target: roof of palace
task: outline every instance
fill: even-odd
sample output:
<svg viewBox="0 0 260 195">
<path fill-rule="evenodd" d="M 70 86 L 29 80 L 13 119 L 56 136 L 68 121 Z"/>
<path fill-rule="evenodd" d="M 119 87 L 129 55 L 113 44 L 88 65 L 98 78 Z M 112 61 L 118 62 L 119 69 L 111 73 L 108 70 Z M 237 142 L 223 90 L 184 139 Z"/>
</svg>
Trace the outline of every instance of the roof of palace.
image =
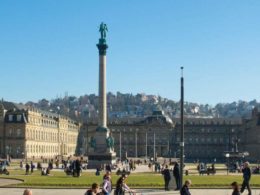
<svg viewBox="0 0 260 195">
<path fill-rule="evenodd" d="M 242 119 L 240 118 L 185 118 L 184 120 L 184 124 L 187 125 L 238 125 L 242 124 Z M 173 118 L 173 121 L 177 124 L 175 125 L 180 125 L 180 118 Z"/>
<path fill-rule="evenodd" d="M 5 110 L 16 110 L 14 109 L 20 110 L 24 110 L 28 109 L 25 105 L 21 104 L 13 103 L 15 102 L 2 101 L 0 104 L 2 104 Z"/>
<path fill-rule="evenodd" d="M 15 102 L 2 101 L 0 103 L 7 112 L 5 113 L 9 114 L 13 113 L 16 114 L 20 114 L 22 115 L 22 119 L 21 122 L 25 122 L 27 121 L 26 116 L 28 113 L 28 111 L 38 112 L 39 113 L 44 117 L 46 117 L 54 119 L 61 118 L 68 119 L 69 121 L 74 123 L 75 121 L 72 119 L 68 117 L 63 115 L 59 115 L 59 114 L 48 111 L 42 110 L 35 107 L 28 106 L 21 104 L 13 103 Z M 14 115 L 14 120 L 16 120 L 16 118 Z"/>
</svg>

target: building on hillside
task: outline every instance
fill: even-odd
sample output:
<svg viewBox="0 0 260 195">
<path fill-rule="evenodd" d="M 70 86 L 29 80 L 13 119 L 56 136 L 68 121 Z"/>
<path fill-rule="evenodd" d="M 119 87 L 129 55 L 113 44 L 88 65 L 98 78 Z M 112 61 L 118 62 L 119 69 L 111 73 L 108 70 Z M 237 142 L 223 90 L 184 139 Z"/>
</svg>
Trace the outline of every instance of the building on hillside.
<svg viewBox="0 0 260 195">
<path fill-rule="evenodd" d="M 10 156 L 16 158 L 33 158 L 31 157 L 40 158 L 40 157 L 47 158 L 52 158 L 56 156 L 67 156 L 74 155 L 76 149 L 79 130 L 80 126 L 78 122 L 74 121 L 67 117 L 33 108 L 29 108 L 22 105 L 9 102 L 2 102 L 0 104 L 0 153 L 2 157 Z"/>
</svg>

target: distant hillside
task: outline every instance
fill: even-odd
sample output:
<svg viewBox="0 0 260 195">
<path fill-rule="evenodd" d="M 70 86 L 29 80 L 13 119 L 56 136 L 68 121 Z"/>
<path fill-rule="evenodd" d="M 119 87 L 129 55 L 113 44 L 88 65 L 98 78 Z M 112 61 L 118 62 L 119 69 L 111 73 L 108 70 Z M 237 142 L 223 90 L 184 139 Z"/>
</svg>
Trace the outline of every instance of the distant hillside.
<svg viewBox="0 0 260 195">
<path fill-rule="evenodd" d="M 142 117 L 151 114 L 154 109 L 163 109 L 170 117 L 178 117 L 180 113 L 179 102 L 164 98 L 160 96 L 153 95 L 139 94 L 135 95 L 131 94 L 123 94 L 117 91 L 117 94 L 108 93 L 107 97 L 108 101 L 108 113 L 110 118 L 135 117 Z M 88 120 L 97 118 L 98 110 L 98 96 L 91 94 L 78 97 L 74 96 L 67 96 L 50 100 L 43 99 L 37 102 L 27 102 L 26 105 L 38 107 L 38 108 L 66 115 L 79 120 Z M 185 115 L 189 117 L 225 117 L 229 118 L 244 117 L 250 117 L 252 108 L 256 107 L 260 107 L 260 103 L 255 100 L 249 102 L 243 101 L 222 104 L 222 102 L 214 106 L 211 106 L 207 104 L 201 104 L 186 102 L 184 106 L 185 110 Z"/>
</svg>

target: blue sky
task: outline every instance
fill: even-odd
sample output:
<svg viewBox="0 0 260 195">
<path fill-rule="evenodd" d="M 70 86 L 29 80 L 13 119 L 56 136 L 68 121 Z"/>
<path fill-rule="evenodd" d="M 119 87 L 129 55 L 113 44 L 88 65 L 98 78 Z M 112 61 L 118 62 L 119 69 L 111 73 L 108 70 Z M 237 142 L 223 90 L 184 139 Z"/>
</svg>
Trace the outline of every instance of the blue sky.
<svg viewBox="0 0 260 195">
<path fill-rule="evenodd" d="M 98 52 L 96 46 L 99 37 L 98 28 L 101 21 L 107 23 L 109 31 L 107 40 L 109 47 L 107 54 L 107 83 L 108 90 L 113 92 L 158 94 L 178 101 L 180 95 L 179 88 L 180 66 L 185 66 L 185 97 L 187 101 L 214 104 L 218 102 L 232 102 L 240 99 L 245 100 L 260 99 L 259 87 L 260 81 L 260 1 L 245 0 L 192 0 L 180 1 L 174 0 L 111 0 L 107 1 L 95 0 L 78 0 L 74 1 L 64 0 L 24 1 L 14 0 L 0 0 L 0 65 L 1 69 L 0 84 L 0 96 L 9 101 L 24 102 L 31 100 L 36 101 L 42 98 L 52 99 L 67 92 L 71 95 L 80 95 L 98 92 Z"/>
</svg>

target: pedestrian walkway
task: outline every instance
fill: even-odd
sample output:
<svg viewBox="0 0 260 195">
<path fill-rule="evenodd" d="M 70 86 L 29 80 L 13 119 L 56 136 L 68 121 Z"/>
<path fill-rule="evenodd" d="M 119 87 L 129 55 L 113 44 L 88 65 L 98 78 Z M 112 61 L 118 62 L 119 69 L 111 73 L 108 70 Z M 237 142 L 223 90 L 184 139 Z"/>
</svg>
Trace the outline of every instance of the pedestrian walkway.
<svg viewBox="0 0 260 195">
<path fill-rule="evenodd" d="M 33 189 L 33 195 L 72 195 L 70 194 L 77 195 L 83 195 L 87 191 L 83 189 Z M 194 195 L 231 195 L 232 191 L 231 190 L 223 189 L 220 190 L 216 189 L 209 190 L 207 189 L 191 189 L 191 194 Z M 160 190 L 155 190 L 157 189 L 151 190 L 145 189 L 143 190 L 135 190 L 138 192 L 137 195 L 179 195 L 179 192 L 175 191 L 167 191 L 167 192 Z M 17 195 L 21 195 L 24 190 L 25 189 L 19 188 L 0 188 L 0 194 Z M 260 189 L 252 191 L 252 195 L 260 195 Z M 246 195 L 248 191 L 246 191 L 241 195 Z"/>
<path fill-rule="evenodd" d="M 23 182 L 20 180 L 12 179 L 8 179 L 0 178 L 0 187 L 11 185 L 21 183 Z"/>
</svg>

